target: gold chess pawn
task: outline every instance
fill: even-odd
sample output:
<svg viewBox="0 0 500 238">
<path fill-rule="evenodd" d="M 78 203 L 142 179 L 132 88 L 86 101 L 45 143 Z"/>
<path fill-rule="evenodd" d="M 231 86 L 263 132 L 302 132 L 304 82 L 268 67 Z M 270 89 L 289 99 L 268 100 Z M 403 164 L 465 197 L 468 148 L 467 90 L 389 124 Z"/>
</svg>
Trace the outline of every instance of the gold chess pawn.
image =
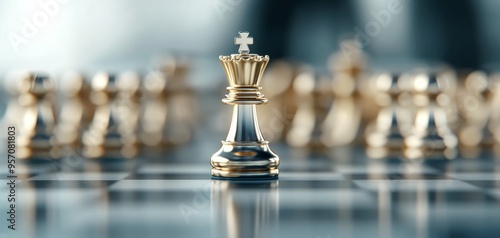
<svg viewBox="0 0 500 238">
<path fill-rule="evenodd" d="M 454 74 L 446 71 L 436 73 L 417 73 L 413 78 L 413 99 L 417 108 L 416 115 L 413 122 L 413 127 L 410 135 L 405 138 L 405 144 L 408 148 L 407 152 L 410 157 L 423 153 L 429 156 L 436 152 L 444 152 L 445 156 L 454 156 L 456 147 L 458 143 L 458 139 L 450 128 L 447 114 L 445 108 L 451 101 L 450 93 L 454 90 L 455 79 Z"/>
<path fill-rule="evenodd" d="M 352 143 L 356 138 L 361 122 L 361 110 L 357 101 L 356 84 L 355 78 L 350 74 L 346 73 L 334 73 L 331 88 L 334 98 L 331 106 L 322 127 L 322 132 L 323 130 L 321 141 L 327 146 L 343 146 Z"/>
<path fill-rule="evenodd" d="M 26 159 L 37 156 L 42 157 L 50 156 L 54 158 L 58 157 L 58 148 L 53 135 L 53 131 L 56 124 L 55 101 L 55 85 L 53 80 L 47 76 L 26 72 L 17 76 L 17 92 L 15 95 L 19 107 L 18 114 L 14 116 L 18 119 L 13 123 L 17 124 L 19 132 L 17 139 L 17 158 Z"/>
<path fill-rule="evenodd" d="M 167 77 L 161 71 L 155 71 L 149 73 L 144 80 L 144 94 L 145 98 L 141 115 L 141 140 L 143 144 L 149 147 L 161 147 L 164 137 L 163 132 L 166 125 L 167 113 L 167 92 L 166 94 Z"/>
<path fill-rule="evenodd" d="M 483 145 L 491 145 L 493 142 L 492 131 L 489 130 L 490 118 L 490 107 L 489 103 L 491 98 L 489 91 L 490 88 L 487 74 L 481 71 L 473 71 L 464 80 L 463 90 L 456 99 L 459 101 L 460 108 L 459 106 L 460 113 L 463 119 L 463 123 L 458 132 L 459 140 L 461 145 L 469 149 Z"/>
<path fill-rule="evenodd" d="M 400 97 L 403 92 L 401 83 L 404 81 L 405 75 L 383 73 L 375 76 L 375 84 L 379 93 L 376 95 L 375 100 L 380 108 L 375 120 L 367 127 L 366 134 L 366 142 L 368 146 L 367 151 L 370 155 L 372 157 L 386 156 L 393 153 L 397 153 L 403 150 L 405 137 L 407 133 L 410 122 L 409 113 L 408 109 L 404 107 L 400 104 Z"/>
<path fill-rule="evenodd" d="M 233 54 L 229 56 L 220 56 L 219 59 L 225 71 L 229 82 L 228 93 L 222 102 L 229 105 L 233 105 L 233 116 L 229 132 L 225 141 L 222 141 L 222 148 L 211 157 L 211 164 L 212 166 L 211 175 L 215 177 L 226 178 L 247 178 L 251 177 L 264 178 L 276 178 L 279 173 L 278 167 L 279 163 L 279 157 L 269 149 L 269 143 L 263 137 L 261 132 L 256 114 L 256 105 L 265 104 L 267 100 L 261 92 L 260 82 L 265 68 L 269 61 L 269 56 L 262 56 L 255 54 L 250 54 L 248 45 L 253 43 L 253 38 L 248 38 L 249 32 L 239 32 L 240 37 L 235 39 L 235 44 L 240 44 L 239 54 Z"/>
<path fill-rule="evenodd" d="M 61 146 L 74 151 L 81 147 L 81 139 L 84 129 L 88 127 L 93 115 L 93 105 L 89 102 L 90 86 L 81 73 L 73 72 L 69 72 L 64 75 L 60 81 L 58 88 L 62 95 L 63 99 L 58 119 L 58 123 L 54 131 L 57 141 Z"/>
<path fill-rule="evenodd" d="M 190 69 L 190 65 L 187 60 L 174 58 L 164 62 L 161 68 L 163 73 L 167 78 L 165 90 L 167 106 L 167 115 L 165 127 L 163 130 L 163 144 L 169 147 L 182 145 L 190 141 L 194 132 L 194 125 L 196 124 L 197 112 L 195 93 L 188 83 L 188 76 Z"/>
<path fill-rule="evenodd" d="M 296 95 L 296 99 L 297 109 L 291 124 L 291 128 L 286 137 L 286 142 L 290 145 L 296 147 L 304 147 L 310 145 L 314 139 L 313 135 L 316 124 L 315 99 L 314 91 L 317 83 L 314 75 L 311 69 L 308 69 L 299 74 L 295 79 L 293 85 L 294 91 Z"/>
<path fill-rule="evenodd" d="M 500 154 L 500 74 L 493 74 L 490 78 L 490 92 L 489 101 L 488 106 L 489 104 L 490 117 L 488 125 L 488 128 L 491 132 L 493 136 L 495 145 L 493 145 L 498 153 L 496 154 Z"/>
<path fill-rule="evenodd" d="M 91 100 L 96 107 L 93 119 L 89 127 L 84 133 L 82 137 L 83 149 L 83 154 L 87 157 L 94 158 L 106 156 L 116 156 L 128 158 L 135 156 L 138 151 L 137 129 L 139 116 L 139 107 L 137 95 L 140 83 L 139 76 L 134 72 L 125 72 L 116 77 L 103 72 L 99 72 L 93 77 L 92 84 Z"/>
<path fill-rule="evenodd" d="M 300 64 L 296 64 L 285 61 L 276 61 L 270 65 L 262 77 L 262 82 L 263 92 L 270 101 L 266 104 L 256 109 L 259 115 L 259 121 L 262 122 L 261 127 L 262 132 L 266 139 L 270 141 L 276 141 L 284 139 L 290 130 L 292 121 L 294 117 L 297 107 L 295 102 L 296 98 L 296 94 L 293 87 L 293 83 L 297 75 L 301 72 L 304 67 Z"/>
</svg>

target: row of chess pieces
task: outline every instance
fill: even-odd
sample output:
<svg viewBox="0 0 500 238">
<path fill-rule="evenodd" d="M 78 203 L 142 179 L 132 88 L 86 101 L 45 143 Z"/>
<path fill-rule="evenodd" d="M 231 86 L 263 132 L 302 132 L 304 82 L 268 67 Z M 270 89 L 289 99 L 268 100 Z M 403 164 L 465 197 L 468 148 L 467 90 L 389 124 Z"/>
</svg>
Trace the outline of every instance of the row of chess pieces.
<svg viewBox="0 0 500 238">
<path fill-rule="evenodd" d="M 282 140 L 292 146 L 316 150 L 348 145 L 364 145 L 369 157 L 380 158 L 390 156 L 404 156 L 410 158 L 420 158 L 438 156 L 453 158 L 460 152 L 465 156 L 475 157 L 479 152 L 490 149 L 499 153 L 500 141 L 500 74 L 488 74 L 482 71 L 457 72 L 449 67 L 443 66 L 432 70 L 416 69 L 401 73 L 371 72 L 366 71 L 366 58 L 362 55 L 348 60 L 341 54 L 334 54 L 329 62 L 330 73 L 326 76 L 318 76 L 311 67 L 286 61 L 279 61 L 269 66 L 262 82 L 263 91 L 270 103 L 258 109 L 261 129 L 265 137 L 271 140 Z"/>
<path fill-rule="evenodd" d="M 128 158 L 136 156 L 141 148 L 161 149 L 174 147 L 187 143 L 192 137 L 196 115 L 196 105 L 193 91 L 187 83 L 187 73 L 189 69 L 187 62 L 176 60 L 168 60 L 155 70 L 142 75 L 134 71 L 123 72 L 115 75 L 104 72 L 98 72 L 88 79 L 81 73 L 73 72 L 64 74 L 58 81 L 55 77 L 28 72 L 18 72 L 10 74 L 5 82 L 5 89 L 10 96 L 2 124 L 16 127 L 16 153 L 18 158 L 25 159 L 36 157 L 46 158 L 47 157 L 58 158 L 71 155 L 81 155 L 88 158 L 111 157 Z"/>
<path fill-rule="evenodd" d="M 335 54 L 329 62 L 330 74 L 325 76 L 318 76 L 314 69 L 303 64 L 277 60 L 270 64 L 263 77 L 261 86 L 269 104 L 257 107 L 260 127 L 265 139 L 272 141 L 284 141 L 291 146 L 318 150 L 350 145 L 364 145 L 370 157 L 384 157 L 392 155 L 401 155 L 418 158 L 444 154 L 449 157 L 455 156 L 458 148 L 471 154 L 491 147 L 497 151 L 500 144 L 500 76 L 479 71 L 460 73 L 446 66 L 435 70 L 415 70 L 398 74 L 369 72 L 364 55 L 346 60 L 342 54 Z M 188 84 L 188 63 L 180 60 L 168 60 L 157 69 L 144 75 L 131 71 L 114 75 L 101 71 L 88 78 L 79 73 L 67 73 L 57 80 L 53 77 L 27 72 L 14 73 L 5 80 L 5 90 L 10 96 L 2 124 L 17 126 L 17 154 L 18 158 L 48 157 L 59 158 L 63 156 L 77 154 L 89 158 L 110 157 L 134 157 L 143 149 L 160 150 L 174 148 L 190 141 L 195 131 L 197 112 L 194 90 Z M 230 121 L 217 120 L 225 134 Z"/>
</svg>

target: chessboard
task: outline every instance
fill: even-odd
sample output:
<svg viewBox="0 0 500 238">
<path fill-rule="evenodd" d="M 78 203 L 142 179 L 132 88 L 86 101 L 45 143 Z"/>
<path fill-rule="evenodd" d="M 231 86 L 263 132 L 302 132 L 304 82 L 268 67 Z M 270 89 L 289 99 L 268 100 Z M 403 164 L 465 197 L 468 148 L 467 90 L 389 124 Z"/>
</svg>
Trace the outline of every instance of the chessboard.
<svg viewBox="0 0 500 238">
<path fill-rule="evenodd" d="M 409 160 L 397 157 L 378 159 L 367 159 L 363 148 L 347 147 L 326 153 L 295 151 L 280 143 L 275 144 L 275 151 L 283 157 L 279 180 L 239 181 L 211 179 L 208 159 L 211 149 L 195 141 L 193 145 L 158 155 L 143 155 L 137 159 L 127 160 L 112 158 L 92 160 L 75 157 L 56 161 L 41 158 L 19 163 L 16 172 L 18 177 L 16 192 L 16 231 L 5 230 L 6 222 L 3 218 L 0 237 L 165 237 L 362 237 L 497 237 L 500 231 L 500 159 L 485 151 L 477 159 L 467 159 L 459 156 L 451 160 L 444 157 L 424 160 Z M 3 173 L 0 194 L 2 198 L 7 197 L 8 187 Z M 1 214 L 6 214 L 6 207 L 2 206 Z"/>
</svg>

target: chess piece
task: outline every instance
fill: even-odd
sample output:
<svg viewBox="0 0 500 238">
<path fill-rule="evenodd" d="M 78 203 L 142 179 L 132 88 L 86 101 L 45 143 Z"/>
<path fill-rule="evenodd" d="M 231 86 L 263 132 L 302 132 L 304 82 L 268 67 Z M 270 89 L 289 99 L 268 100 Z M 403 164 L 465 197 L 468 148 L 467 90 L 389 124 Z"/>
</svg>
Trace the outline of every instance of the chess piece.
<svg viewBox="0 0 500 238">
<path fill-rule="evenodd" d="M 81 148 L 81 137 L 83 132 L 88 126 L 92 119 L 94 107 L 89 100 L 90 86 L 81 73 L 74 72 L 70 72 L 65 74 L 59 84 L 59 90 L 62 94 L 63 100 L 62 100 L 60 112 L 58 118 L 58 123 L 54 131 L 58 143 L 62 148 L 64 147 L 71 151 L 75 151 Z"/>
<path fill-rule="evenodd" d="M 184 144 L 189 141 L 192 136 L 195 122 L 197 108 L 196 107 L 194 93 L 187 83 L 187 74 L 189 70 L 189 64 L 185 61 L 177 59 L 172 59 L 164 62 L 161 66 L 160 70 L 151 72 L 145 77 L 144 84 L 144 91 L 145 99 L 142 106 L 143 108 L 141 122 L 141 140 L 146 146 L 161 149 L 173 147 Z"/>
<path fill-rule="evenodd" d="M 16 109 L 19 114 L 15 115 L 18 128 L 17 145 L 17 158 L 24 159 L 32 158 L 36 156 L 41 157 L 49 156 L 54 158 L 58 157 L 58 149 L 53 136 L 53 131 L 56 124 L 55 103 L 55 86 L 54 82 L 50 77 L 27 72 L 25 72 L 17 76 L 17 92 L 13 94 L 17 97 L 19 109 Z"/>
<path fill-rule="evenodd" d="M 449 93 L 454 90 L 454 83 L 455 79 L 452 73 L 445 71 L 434 73 L 416 73 L 413 79 L 413 84 L 414 102 L 417 108 L 416 116 L 413 123 L 413 127 L 410 135 L 405 138 L 405 144 L 408 148 L 409 153 L 414 154 L 415 149 L 421 150 L 426 156 L 430 156 L 436 152 L 444 152 L 444 156 L 454 156 L 455 151 L 458 141 L 450 127 L 445 108 L 451 100 Z"/>
<path fill-rule="evenodd" d="M 157 147 L 162 145 L 162 141 L 164 141 L 164 137 L 163 132 L 166 125 L 167 113 L 167 92 L 166 94 L 167 77 L 161 71 L 154 71 L 146 75 L 144 81 L 144 91 L 145 98 L 141 115 L 141 139 L 142 143 L 149 147 Z"/>
<path fill-rule="evenodd" d="M 350 113 L 351 120 L 348 126 L 341 129 L 347 133 L 345 137 L 340 135 L 340 133 L 336 133 L 334 129 L 329 130 L 336 135 L 327 143 L 334 145 L 343 145 L 353 143 L 364 143 L 363 133 L 366 125 L 373 121 L 378 113 L 379 107 L 373 99 L 378 93 L 373 85 L 371 74 L 367 73 L 367 69 L 369 61 L 369 57 L 361 50 L 347 56 L 341 48 L 339 51 L 332 54 L 328 61 L 328 68 L 332 78 L 335 98 L 331 113 L 335 112 L 338 115 L 332 117 L 342 120 L 346 119 L 339 119 L 347 113 Z M 339 44 L 342 46 L 352 46 L 357 43 L 353 40 L 344 40 Z M 351 94 L 341 93 L 341 87 L 345 90 Z M 355 108 L 350 107 L 351 104 L 355 104 Z M 345 113 L 339 112 L 345 109 Z M 352 139 L 352 133 L 356 133 Z"/>
<path fill-rule="evenodd" d="M 404 146 L 404 137 L 407 133 L 410 118 L 408 118 L 409 113 L 407 109 L 401 106 L 399 102 L 399 98 L 402 93 L 400 83 L 404 77 L 396 74 L 383 73 L 375 76 L 375 83 L 379 92 L 376 97 L 375 100 L 380 108 L 381 108 L 376 118 L 367 129 L 366 134 L 366 142 L 368 146 L 367 151 L 372 157 L 386 156 L 392 153 L 402 151 Z"/>
<path fill-rule="evenodd" d="M 167 113 L 166 124 L 163 133 L 164 137 L 163 144 L 170 147 L 182 145 L 190 141 L 194 132 L 194 126 L 196 122 L 197 114 L 196 116 L 197 111 L 194 92 L 188 83 L 188 74 L 191 66 L 187 60 L 179 59 L 171 59 L 164 62 L 162 66 L 162 72 L 167 78 L 165 93 L 166 91 Z"/>
<path fill-rule="evenodd" d="M 333 77 L 331 88 L 334 98 L 331 107 L 325 120 L 322 126 L 322 142 L 329 147 L 336 146 L 342 146 L 347 145 L 354 141 L 357 135 L 361 122 L 361 110 L 357 101 L 356 95 L 356 84 L 355 80 L 351 74 L 343 73 L 335 73 Z"/>
<path fill-rule="evenodd" d="M 302 65 L 292 63 L 285 61 L 276 61 L 267 68 L 262 78 L 262 84 L 263 92 L 269 100 L 268 103 L 257 108 L 259 122 L 262 122 L 261 127 L 262 133 L 265 138 L 270 141 L 276 141 L 284 139 L 290 130 L 292 121 L 297 110 L 297 106 L 295 102 L 296 98 L 296 94 L 293 88 L 293 83 L 295 78 L 303 69 Z"/>
<path fill-rule="evenodd" d="M 211 157 L 211 162 L 212 168 L 211 173 L 213 177 L 232 178 L 246 178 L 250 177 L 269 178 L 276 178 L 279 173 L 278 167 L 279 163 L 279 157 L 271 151 L 266 140 L 262 136 L 256 114 L 256 106 L 267 102 L 259 87 L 262 75 L 269 60 L 269 56 L 262 56 L 255 54 L 250 54 L 248 45 L 253 43 L 253 38 L 249 38 L 249 32 L 239 32 L 240 37 L 235 39 L 235 44 L 240 44 L 239 54 L 233 54 L 229 56 L 220 56 L 219 59 L 225 71 L 230 86 L 227 88 L 229 92 L 221 102 L 229 105 L 233 105 L 233 116 L 229 132 L 226 140 L 222 142 L 222 148 Z"/>
<path fill-rule="evenodd" d="M 470 148 L 479 146 L 484 139 L 483 132 L 486 127 L 489 115 L 486 100 L 483 94 L 488 88 L 488 77 L 484 72 L 478 71 L 474 71 L 467 75 L 464 81 L 463 90 L 458 94 L 460 95 L 457 99 L 460 106 L 459 108 L 463 121 L 458 133 L 460 144 L 464 147 Z"/>
<path fill-rule="evenodd" d="M 304 70 L 301 74 L 297 75 L 293 85 L 296 96 L 297 111 L 294 116 L 289 133 L 287 134 L 286 141 L 289 145 L 296 147 L 304 147 L 311 144 L 313 140 L 313 135 L 316 123 L 315 102 L 315 95 L 313 95 L 315 90 L 316 82 L 312 69 Z"/>
<path fill-rule="evenodd" d="M 490 114 L 488 126 L 488 129 L 491 133 L 494 139 L 495 146 L 493 145 L 496 151 L 500 154 L 500 74 L 492 74 L 489 80 L 490 95 L 489 96 L 489 110 Z"/>
<path fill-rule="evenodd" d="M 308 70 L 304 70 L 294 81 L 294 90 L 296 94 L 297 111 L 294 116 L 291 127 L 286 139 L 289 145 L 296 147 L 307 147 L 314 150 L 321 150 L 326 149 L 329 145 L 325 144 L 324 137 L 325 124 L 330 106 L 331 106 L 333 96 L 330 89 L 331 80 L 327 77 L 316 78 L 311 68 Z"/>
<path fill-rule="evenodd" d="M 139 105 L 137 101 L 137 94 L 140 82 L 139 77 L 135 72 L 124 72 L 117 77 L 101 72 L 95 75 L 92 81 L 92 88 L 91 99 L 96 107 L 93 119 L 89 127 L 84 133 L 82 137 L 83 149 L 83 153 L 86 157 L 95 158 L 106 156 L 116 156 L 128 158 L 132 157 L 137 154 L 138 150 L 137 129 L 139 114 Z"/>
</svg>

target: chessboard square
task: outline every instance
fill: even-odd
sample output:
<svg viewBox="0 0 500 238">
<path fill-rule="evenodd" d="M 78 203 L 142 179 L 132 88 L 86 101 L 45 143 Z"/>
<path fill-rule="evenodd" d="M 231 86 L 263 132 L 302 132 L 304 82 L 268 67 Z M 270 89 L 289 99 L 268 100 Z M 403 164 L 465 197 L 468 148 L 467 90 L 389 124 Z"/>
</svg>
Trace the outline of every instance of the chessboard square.
<svg viewBox="0 0 500 238">
<path fill-rule="evenodd" d="M 464 173 L 493 173 L 499 170 L 500 168 L 500 164 L 498 163 L 493 163 L 493 161 L 475 160 L 467 160 L 463 159 L 454 162 L 447 165 L 444 169 L 445 170 L 449 172 Z"/>
<path fill-rule="evenodd" d="M 22 210 L 23 208 L 23 204 L 29 207 L 35 199 L 37 205 L 56 210 L 70 209 L 73 211 L 80 208 L 82 209 L 98 200 L 104 192 L 102 189 L 98 188 L 87 189 L 73 188 L 62 188 L 59 187 L 55 188 L 46 188 L 34 190 L 30 188 L 20 188 L 17 192 L 17 202 Z"/>
<path fill-rule="evenodd" d="M 146 165 L 139 167 L 137 171 L 138 174 L 208 174 L 211 168 L 207 163 L 207 165 L 193 164 L 195 165 L 187 164 L 146 164 Z"/>
<path fill-rule="evenodd" d="M 171 174 L 168 173 L 164 174 L 132 174 L 125 178 L 125 180 L 208 180 L 212 177 L 211 176 L 209 172 L 211 170 L 207 170 L 202 174 L 183 174 L 185 173 Z"/>
<path fill-rule="evenodd" d="M 282 180 L 280 179 L 279 183 L 279 187 L 280 191 L 287 189 L 329 189 L 333 190 L 340 189 L 356 189 L 357 187 L 352 181 L 346 180 Z"/>
<path fill-rule="evenodd" d="M 27 173 L 19 174 L 15 173 L 17 174 L 0 174 L 0 179 L 3 180 L 8 180 L 13 179 L 9 177 L 12 176 L 16 176 L 15 179 L 19 181 L 23 180 L 27 180 L 32 177 L 38 175 L 35 173 Z"/>
<path fill-rule="evenodd" d="M 110 186 L 110 191 L 173 191 L 190 191 L 198 189 L 210 189 L 211 185 L 211 180 L 177 180 L 173 181 L 157 180 L 122 180 Z"/>
<path fill-rule="evenodd" d="M 341 209 L 350 206 L 358 208 L 363 208 L 367 209 L 374 205 L 376 202 L 370 194 L 362 191 L 349 189 L 337 189 L 333 190 L 325 189 L 287 189 L 279 191 L 280 199 L 280 207 L 285 208 L 301 209 L 303 208 L 312 209 L 316 208 L 327 209 Z"/>
<path fill-rule="evenodd" d="M 375 163 L 365 165 L 341 165 L 337 166 L 335 171 L 337 171 L 343 174 L 355 174 L 366 173 L 371 174 L 392 173 L 396 174 L 401 173 L 424 173 L 428 174 L 439 173 L 436 169 L 426 165 L 402 164 L 393 164 Z"/>
<path fill-rule="evenodd" d="M 422 196 L 422 193 L 409 192 L 399 191 L 395 192 L 389 191 L 387 192 L 391 192 L 391 202 L 398 204 L 404 204 L 404 206 L 413 206 L 419 201 L 423 198 L 431 204 L 440 203 L 445 203 L 449 204 L 454 203 L 464 204 L 471 203 L 475 203 L 479 202 L 485 204 L 497 202 L 493 198 L 481 190 L 475 191 L 447 191 L 436 190 L 425 192 L 425 196 Z"/>
<path fill-rule="evenodd" d="M 98 188 L 105 189 L 118 180 L 115 180 L 85 180 L 30 180 L 19 183 L 19 187 L 27 189 L 31 188 L 44 189 L 69 189 L 76 188 L 84 190 L 89 189 Z"/>
<path fill-rule="evenodd" d="M 343 175 L 347 178 L 353 180 L 443 180 L 450 179 L 446 175 L 442 174 L 438 174 L 430 173 L 432 174 L 422 173 L 388 173 L 384 174 L 380 173 L 372 173 L 366 174 L 362 173 L 358 174 L 354 172 L 353 174 L 349 174 Z"/>
<path fill-rule="evenodd" d="M 500 173 L 488 172 L 451 172 L 447 174 L 455 179 L 464 180 L 481 180 L 500 181 Z"/>
<path fill-rule="evenodd" d="M 281 163 L 279 168 L 280 170 L 281 175 L 282 174 L 286 172 L 297 172 L 301 173 L 308 172 L 312 173 L 325 172 L 335 173 L 331 164 L 331 161 L 323 160 L 303 160 L 299 161 L 291 161 L 287 163 Z"/>
<path fill-rule="evenodd" d="M 72 180 L 77 181 L 115 181 L 123 179 L 130 174 L 127 172 L 60 172 L 58 173 L 42 174 L 34 177 L 29 180 L 51 181 L 53 180 L 70 181 Z"/>
<path fill-rule="evenodd" d="M 285 171 L 281 173 L 280 172 L 279 178 L 280 176 L 280 181 L 285 181 L 289 180 L 293 181 L 298 180 L 321 181 L 328 180 L 345 180 L 345 179 L 341 174 L 333 172 L 312 172 L 314 173 L 308 172 L 293 172 Z"/>
<path fill-rule="evenodd" d="M 389 190 L 395 192 L 417 192 L 440 191 L 478 191 L 480 188 L 464 182 L 456 180 L 355 180 L 354 183 L 361 188 L 373 191 L 380 190 Z"/>
<path fill-rule="evenodd" d="M 464 182 L 466 182 L 475 186 L 486 189 L 491 189 L 500 188 L 500 180 L 464 180 Z"/>
<path fill-rule="evenodd" d="M 46 173 L 52 171 L 53 167 L 52 164 L 48 163 L 38 164 L 27 164 L 21 163 L 15 167 L 15 174 L 18 175 L 38 174 L 42 173 Z"/>
<path fill-rule="evenodd" d="M 492 189 L 487 192 L 494 197 L 499 201 L 500 201 L 500 188 L 495 188 L 497 189 Z"/>
</svg>

